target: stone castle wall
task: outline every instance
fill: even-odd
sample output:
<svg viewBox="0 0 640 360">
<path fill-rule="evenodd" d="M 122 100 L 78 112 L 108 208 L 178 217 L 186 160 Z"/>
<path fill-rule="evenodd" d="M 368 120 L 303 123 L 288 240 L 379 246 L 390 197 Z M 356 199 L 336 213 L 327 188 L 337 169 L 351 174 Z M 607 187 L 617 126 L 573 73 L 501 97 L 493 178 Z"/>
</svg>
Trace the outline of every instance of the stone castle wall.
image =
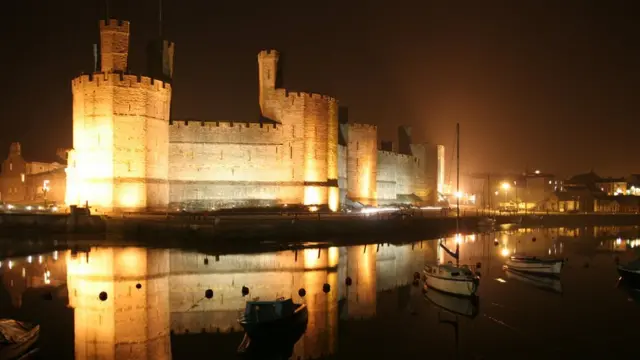
<svg viewBox="0 0 640 360">
<path fill-rule="evenodd" d="M 73 186 L 68 186 L 67 202 L 71 204 L 83 204 L 87 201 L 92 205 L 105 210 L 124 209 L 149 209 L 166 207 L 168 200 L 168 187 L 167 178 L 168 168 L 169 120 L 171 92 L 171 85 L 147 77 L 114 73 L 98 73 L 90 75 L 82 75 L 72 81 L 74 149 L 70 155 L 69 174 Z"/>
<path fill-rule="evenodd" d="M 366 204 L 374 205 L 377 198 L 377 184 L 376 180 L 377 172 L 377 159 L 378 155 L 377 146 L 377 127 L 372 125 L 364 124 L 349 124 L 349 130 L 347 152 L 348 194 L 351 199 Z"/>
</svg>

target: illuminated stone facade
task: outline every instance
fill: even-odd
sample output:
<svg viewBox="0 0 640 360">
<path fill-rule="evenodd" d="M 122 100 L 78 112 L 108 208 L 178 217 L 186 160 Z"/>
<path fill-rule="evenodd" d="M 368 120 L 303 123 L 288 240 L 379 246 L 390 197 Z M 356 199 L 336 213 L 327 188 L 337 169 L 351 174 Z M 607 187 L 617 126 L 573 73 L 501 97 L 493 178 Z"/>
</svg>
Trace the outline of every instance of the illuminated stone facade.
<svg viewBox="0 0 640 360">
<path fill-rule="evenodd" d="M 165 41 L 163 51 L 151 53 L 150 58 L 163 60 L 148 70 L 152 77 L 129 74 L 127 70 L 128 44 L 130 33 L 130 23 L 112 20 L 101 22 L 100 69 L 89 75 L 82 75 L 72 81 L 74 148 L 69 154 L 69 167 L 67 171 L 67 204 L 86 204 L 104 211 L 170 209 L 207 209 L 232 206 L 264 206 L 284 204 L 326 205 L 335 211 L 347 199 L 371 205 L 376 205 L 379 199 L 377 129 L 374 125 L 352 124 L 338 124 L 338 100 L 328 96 L 312 93 L 292 92 L 277 86 L 279 53 L 273 49 L 258 53 L 260 119 L 253 122 L 219 121 L 189 121 L 170 118 L 171 86 L 174 45 Z M 385 171 L 381 194 L 386 202 L 398 202 L 397 194 L 427 194 L 423 187 L 413 186 L 426 183 L 415 170 L 416 155 L 403 160 L 395 160 L 396 171 Z M 390 180 L 391 173 L 395 173 L 395 180 Z M 395 187 L 388 181 L 397 181 Z"/>
</svg>

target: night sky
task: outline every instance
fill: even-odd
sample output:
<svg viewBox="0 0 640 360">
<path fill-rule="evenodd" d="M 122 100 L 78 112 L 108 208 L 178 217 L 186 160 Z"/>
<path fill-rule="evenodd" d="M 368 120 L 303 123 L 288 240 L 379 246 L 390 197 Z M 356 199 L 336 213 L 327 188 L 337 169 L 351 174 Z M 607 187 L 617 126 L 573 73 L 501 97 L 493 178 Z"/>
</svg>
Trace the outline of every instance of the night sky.
<svg viewBox="0 0 640 360">
<path fill-rule="evenodd" d="M 563 175 L 594 170 L 602 175 L 621 175 L 640 171 L 637 140 L 639 111 L 638 93 L 640 81 L 640 8 L 631 1 L 484 1 L 455 2 L 459 5 L 442 5 L 449 1 L 214 1 L 164 0 L 165 35 L 176 43 L 173 113 L 174 119 L 251 120 L 258 118 L 257 51 L 273 47 L 284 53 L 284 86 L 295 91 L 311 91 L 333 95 L 349 108 L 350 121 L 379 125 L 379 138 L 397 140 L 396 126 L 403 124 L 414 126 L 414 139 L 446 145 L 449 159 L 455 140 L 455 122 L 461 123 L 461 166 L 463 171 L 523 171 L 526 166 Z M 3 75 L 3 95 L 0 99 L 0 156 L 4 158 L 11 141 L 21 141 L 27 160 L 54 160 L 55 148 L 72 146 L 70 81 L 75 75 L 92 70 L 92 44 L 98 41 L 98 19 L 105 16 L 104 1 L 86 0 L 45 1 L 41 0 L 21 0 L 3 4 L 0 59 Z M 157 0 L 111 0 L 111 16 L 132 21 L 130 67 L 133 72 L 144 72 L 146 42 L 158 33 Z"/>
</svg>

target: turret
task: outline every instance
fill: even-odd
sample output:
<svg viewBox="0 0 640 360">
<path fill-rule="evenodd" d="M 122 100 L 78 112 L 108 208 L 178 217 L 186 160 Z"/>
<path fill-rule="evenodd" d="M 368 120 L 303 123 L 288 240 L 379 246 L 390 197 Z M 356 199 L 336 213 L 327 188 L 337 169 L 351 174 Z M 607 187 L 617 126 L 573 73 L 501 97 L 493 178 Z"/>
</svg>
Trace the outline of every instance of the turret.
<svg viewBox="0 0 640 360">
<path fill-rule="evenodd" d="M 122 21 L 111 19 L 107 21 L 105 20 L 100 20 L 100 40 L 101 68 L 102 72 L 123 72 L 127 71 L 128 65 L 129 40 L 130 34 L 130 23 L 127 21 Z"/>
<path fill-rule="evenodd" d="M 174 64 L 174 57 L 175 43 L 166 40 L 158 39 L 150 42 L 147 49 L 147 55 L 148 67 L 147 71 L 149 76 L 155 79 L 161 80 L 165 82 L 171 82 L 173 76 Z"/>
<path fill-rule="evenodd" d="M 262 113 L 266 115 L 265 103 L 268 97 L 268 94 L 273 91 L 276 87 L 279 53 L 275 50 L 263 50 L 258 54 L 259 76 L 259 102 Z"/>
</svg>

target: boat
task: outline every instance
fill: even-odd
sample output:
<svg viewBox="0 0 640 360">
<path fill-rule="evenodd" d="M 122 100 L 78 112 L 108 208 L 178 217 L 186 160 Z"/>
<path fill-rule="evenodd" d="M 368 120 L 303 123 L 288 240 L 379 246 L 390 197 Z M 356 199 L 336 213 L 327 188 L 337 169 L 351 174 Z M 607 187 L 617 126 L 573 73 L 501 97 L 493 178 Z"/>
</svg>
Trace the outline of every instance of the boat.
<svg viewBox="0 0 640 360">
<path fill-rule="evenodd" d="M 469 297 L 462 297 L 452 296 L 442 292 L 433 289 L 425 288 L 424 290 L 425 298 L 431 303 L 437 307 L 445 310 L 455 315 L 459 315 L 470 318 L 474 318 L 478 315 L 479 309 L 479 302 L 477 296 Z"/>
<path fill-rule="evenodd" d="M 625 265 L 618 265 L 617 269 L 622 281 L 628 286 L 636 289 L 640 289 L 640 259 L 631 262 Z"/>
<path fill-rule="evenodd" d="M 478 226 L 481 227 L 492 227 L 496 224 L 496 220 L 492 218 L 486 217 L 485 218 L 481 218 L 478 222 Z"/>
<path fill-rule="evenodd" d="M 452 252 L 440 241 L 439 246 L 443 248 L 449 255 L 456 259 L 456 265 L 450 264 L 441 264 L 425 265 L 423 272 L 423 276 L 426 286 L 438 290 L 442 292 L 459 296 L 474 296 L 479 286 L 479 277 L 471 271 L 467 265 L 459 266 L 459 245 L 456 241 L 456 251 Z M 459 163 L 460 156 L 459 152 L 460 138 L 460 126 L 456 123 L 456 156 L 457 170 L 456 193 L 460 193 L 459 186 L 459 178 L 460 174 Z M 460 209 L 459 198 L 457 195 L 456 230 L 457 235 L 459 232 Z"/>
<path fill-rule="evenodd" d="M 508 258 L 505 264 L 507 268 L 523 272 L 542 274 L 546 274 L 557 275 L 561 272 L 564 262 L 562 259 L 544 258 L 539 258 L 534 256 L 520 255 L 515 255 Z"/>
<path fill-rule="evenodd" d="M 29 352 L 39 337 L 40 326 L 29 323 L 18 321 L 11 319 L 0 319 L 0 359 L 12 359 L 17 358 Z"/>
<path fill-rule="evenodd" d="M 550 291 L 558 293 L 562 293 L 562 284 L 559 278 L 555 277 L 547 276 L 541 276 L 531 273 L 522 272 L 514 269 L 507 268 L 505 272 L 507 278 L 515 280 L 532 285 L 541 289 Z"/>
<path fill-rule="evenodd" d="M 479 285 L 479 277 L 473 273 L 469 267 L 465 266 L 455 266 L 451 264 L 427 264 L 423 271 L 426 287 L 434 289 L 449 294 L 468 297 L 475 295 Z"/>
<path fill-rule="evenodd" d="M 298 329 L 306 329 L 308 318 L 308 310 L 306 304 L 294 304 L 291 298 L 287 299 L 281 298 L 274 301 L 248 301 L 246 305 L 244 313 L 239 318 L 239 323 L 243 328 L 253 343 L 267 343 L 277 340 L 287 338 Z"/>
</svg>

